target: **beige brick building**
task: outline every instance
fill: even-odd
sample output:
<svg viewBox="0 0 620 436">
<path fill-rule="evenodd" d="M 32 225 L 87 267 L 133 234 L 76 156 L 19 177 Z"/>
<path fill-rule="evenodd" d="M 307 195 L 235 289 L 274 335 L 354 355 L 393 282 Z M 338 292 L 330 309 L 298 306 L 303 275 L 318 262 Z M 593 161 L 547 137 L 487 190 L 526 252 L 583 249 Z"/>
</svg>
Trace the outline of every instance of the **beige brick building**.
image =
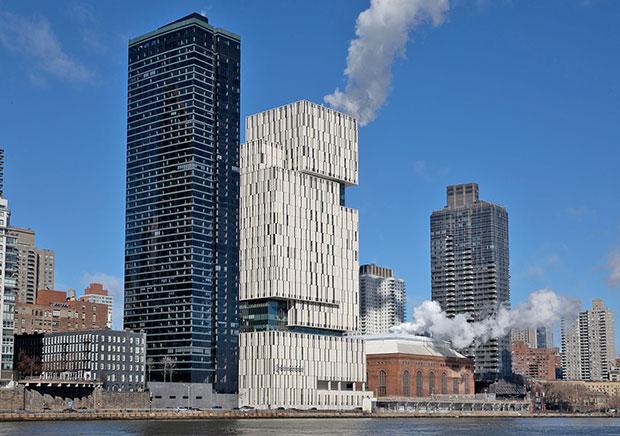
<svg viewBox="0 0 620 436">
<path fill-rule="evenodd" d="M 108 305 L 85 301 L 67 300 L 67 292 L 52 290 L 39 290 L 35 304 L 16 303 L 15 308 L 15 335 L 26 334 L 63 332 L 85 330 L 94 330 L 106 328 L 108 316 Z"/>
</svg>

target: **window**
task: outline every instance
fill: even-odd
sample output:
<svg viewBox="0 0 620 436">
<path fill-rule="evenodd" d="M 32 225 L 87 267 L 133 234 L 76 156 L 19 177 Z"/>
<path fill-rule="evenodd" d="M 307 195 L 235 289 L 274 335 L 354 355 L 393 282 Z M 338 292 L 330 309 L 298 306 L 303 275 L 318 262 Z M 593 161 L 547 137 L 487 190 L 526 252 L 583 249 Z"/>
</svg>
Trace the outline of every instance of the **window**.
<svg viewBox="0 0 620 436">
<path fill-rule="evenodd" d="M 403 388 L 402 393 L 403 391 L 403 396 L 408 397 L 410 396 L 410 376 L 409 371 L 405 371 L 403 374 Z"/>
<path fill-rule="evenodd" d="M 429 377 L 429 394 L 432 395 L 435 393 L 435 376 L 433 372 L 430 372 Z"/>
<path fill-rule="evenodd" d="M 379 373 L 379 383 L 378 396 L 385 396 L 386 394 L 386 375 L 385 371 L 381 370 Z"/>
<path fill-rule="evenodd" d="M 423 378 L 422 374 L 419 370 L 416 375 L 416 396 L 418 397 L 422 397 L 423 395 Z"/>
<path fill-rule="evenodd" d="M 441 394 L 444 395 L 448 394 L 447 377 L 446 373 L 442 373 L 441 378 Z"/>
<path fill-rule="evenodd" d="M 453 394 L 459 394 L 459 382 L 458 378 L 454 378 L 453 381 Z"/>
<path fill-rule="evenodd" d="M 468 380 L 469 377 L 466 375 L 463 376 L 464 387 L 464 391 L 466 395 L 470 394 L 470 388 Z"/>
</svg>

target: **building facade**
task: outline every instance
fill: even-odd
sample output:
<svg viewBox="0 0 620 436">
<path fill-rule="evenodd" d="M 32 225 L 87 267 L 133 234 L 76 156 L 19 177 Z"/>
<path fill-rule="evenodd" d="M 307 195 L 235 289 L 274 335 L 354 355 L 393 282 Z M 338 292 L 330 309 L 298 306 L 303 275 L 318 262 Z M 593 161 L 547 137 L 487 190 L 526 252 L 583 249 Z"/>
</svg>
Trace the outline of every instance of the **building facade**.
<svg viewBox="0 0 620 436">
<path fill-rule="evenodd" d="M 404 280 L 394 277 L 391 269 L 370 264 L 360 266 L 360 332 L 364 335 L 389 333 L 391 327 L 404 323 L 406 302 L 405 284 Z"/>
<path fill-rule="evenodd" d="M 108 306 L 104 304 L 68 299 L 66 292 L 53 290 L 39 290 L 35 304 L 25 304 L 19 303 L 15 304 L 15 325 L 14 329 L 15 335 L 42 333 L 64 332 L 103 329 L 107 327 L 108 311 Z"/>
<path fill-rule="evenodd" d="M 15 306 L 15 300 L 17 281 L 17 246 L 16 239 L 8 233 L 9 226 L 10 214 L 8 206 L 8 201 L 0 196 L 0 348 L 0 386 L 4 385 L 13 379 L 14 330 Z M 0 148 L 0 158 L 3 162 L 3 152 Z M 2 166 L 0 163 L 0 173 L 3 171 Z M 0 174 L 0 184 L 2 184 L 2 178 Z"/>
<path fill-rule="evenodd" d="M 511 332 L 511 343 L 522 342 L 526 343 L 531 348 L 553 348 L 553 335 L 551 326 L 544 326 L 540 327 L 536 327 L 519 329 L 513 329 Z"/>
<path fill-rule="evenodd" d="M 246 120 L 246 143 L 241 146 L 240 248 L 240 285 L 241 317 L 239 378 L 239 405 L 260 408 L 343 409 L 361 407 L 365 396 L 365 373 L 364 342 L 360 339 L 344 335 L 359 328 L 358 212 L 345 206 L 345 187 L 357 184 L 358 135 L 356 119 L 305 100 L 293 103 L 250 116 Z"/>
<path fill-rule="evenodd" d="M 570 380 L 596 381 L 607 380 L 615 358 L 614 314 L 606 307 L 601 299 L 594 299 L 592 303 L 592 308 L 579 313 L 575 319 L 564 319 L 561 324 L 562 342 L 562 366 L 564 378 Z"/>
<path fill-rule="evenodd" d="M 513 373 L 518 374 L 530 379 L 547 381 L 556 379 L 557 358 L 556 358 L 558 350 L 553 348 L 532 348 L 527 343 L 520 341 L 514 341 L 512 344 L 512 367 Z"/>
<path fill-rule="evenodd" d="M 35 232 L 30 229 L 11 227 L 8 233 L 15 238 L 17 242 L 18 260 L 17 264 L 18 268 L 17 279 L 17 302 L 28 304 L 33 304 L 36 299 L 36 294 L 39 289 L 54 289 L 54 265 L 55 259 L 54 252 L 50 250 L 37 248 L 35 244 Z"/>
<path fill-rule="evenodd" d="M 124 327 L 133 330 L 147 332 L 148 356 L 157 361 L 167 358 L 176 360 L 177 380 L 187 382 L 211 382 L 218 392 L 235 392 L 237 388 L 238 334 L 238 233 L 240 89 L 240 40 L 237 35 L 212 26 L 204 15 L 193 14 L 129 41 L 127 164 Z M 154 370 L 153 380 L 163 380 L 163 371 Z"/>
<path fill-rule="evenodd" d="M 146 338 L 145 334 L 126 331 L 102 330 L 75 332 L 51 333 L 43 335 L 41 366 L 42 366 L 41 380 L 98 381 L 102 382 L 104 389 L 112 391 L 143 391 L 145 386 Z"/>
<path fill-rule="evenodd" d="M 475 394 L 474 385 L 473 361 L 452 349 L 448 343 L 430 338 L 410 335 L 366 336 L 366 348 L 368 375 L 368 389 L 374 393 L 375 397 L 379 400 L 386 397 L 419 398 L 429 398 L 441 395 L 471 395 Z"/>
<path fill-rule="evenodd" d="M 500 306 L 510 306 L 509 268 L 508 214 L 503 207 L 479 199 L 479 189 L 476 183 L 447 186 L 447 206 L 432 213 L 430 221 L 431 227 L 431 273 L 432 297 L 450 317 L 463 313 L 470 321 L 480 321 L 496 314 Z M 462 351 L 466 356 L 474 358 L 476 379 L 482 381 L 490 381 L 509 376 L 511 372 L 511 363 L 510 336 L 492 339 L 482 345 Z"/>
<path fill-rule="evenodd" d="M 83 301 L 94 303 L 103 304 L 107 306 L 107 319 L 106 328 L 112 328 L 113 304 L 113 299 L 106 289 L 104 289 L 103 285 L 99 283 L 90 283 L 88 287 L 84 290 L 83 295 L 78 300 Z"/>
</svg>

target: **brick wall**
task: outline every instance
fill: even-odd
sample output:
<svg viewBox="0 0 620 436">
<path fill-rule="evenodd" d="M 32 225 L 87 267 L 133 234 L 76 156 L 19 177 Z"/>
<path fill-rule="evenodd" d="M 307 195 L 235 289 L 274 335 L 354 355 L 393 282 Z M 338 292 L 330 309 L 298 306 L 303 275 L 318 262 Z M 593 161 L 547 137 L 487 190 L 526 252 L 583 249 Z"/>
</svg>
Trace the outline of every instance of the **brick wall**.
<svg viewBox="0 0 620 436">
<path fill-rule="evenodd" d="M 475 393 L 474 389 L 473 366 L 472 361 L 468 359 L 447 358 L 438 356 L 422 356 L 402 354 L 367 355 L 368 381 L 368 389 L 375 393 L 375 397 L 428 397 L 432 394 L 438 395 L 442 393 L 442 375 L 445 374 L 445 389 L 443 393 L 451 395 L 456 394 L 462 395 Z M 405 370 L 409 372 L 409 395 L 405 392 L 404 381 Z M 385 395 L 380 390 L 380 379 L 382 370 L 385 374 Z M 434 389 L 431 393 L 430 386 L 431 372 L 434 376 Z M 418 389 L 418 373 L 420 373 L 422 383 Z M 454 389 L 455 380 L 458 385 L 458 393 Z"/>
</svg>

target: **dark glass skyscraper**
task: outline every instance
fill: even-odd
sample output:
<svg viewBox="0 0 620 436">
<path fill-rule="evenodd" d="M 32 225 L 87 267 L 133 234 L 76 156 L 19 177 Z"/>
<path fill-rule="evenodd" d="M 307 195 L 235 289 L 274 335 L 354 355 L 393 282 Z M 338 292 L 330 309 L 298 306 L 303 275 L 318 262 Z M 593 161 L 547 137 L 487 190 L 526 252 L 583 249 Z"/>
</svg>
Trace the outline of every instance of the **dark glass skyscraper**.
<svg viewBox="0 0 620 436">
<path fill-rule="evenodd" d="M 204 16 L 192 14 L 129 42 L 125 273 L 125 327 L 137 331 L 143 330 L 147 335 L 147 354 L 150 359 L 151 380 L 163 379 L 165 361 L 169 380 L 172 366 L 172 381 L 195 382 L 211 382 L 219 393 L 237 391 L 238 339 L 238 243 L 240 84 L 240 37 L 212 26 Z"/>
<path fill-rule="evenodd" d="M 503 207 L 479 199 L 479 189 L 476 183 L 461 185 L 447 186 L 447 206 L 431 214 L 431 251 L 432 297 L 450 317 L 463 313 L 471 321 L 480 321 L 496 314 L 500 306 L 510 306 L 509 268 L 508 214 Z M 511 352 L 509 335 L 463 351 L 467 355 L 474 358 L 475 368 L 476 379 L 490 381 L 509 376 L 511 372 Z"/>
</svg>

